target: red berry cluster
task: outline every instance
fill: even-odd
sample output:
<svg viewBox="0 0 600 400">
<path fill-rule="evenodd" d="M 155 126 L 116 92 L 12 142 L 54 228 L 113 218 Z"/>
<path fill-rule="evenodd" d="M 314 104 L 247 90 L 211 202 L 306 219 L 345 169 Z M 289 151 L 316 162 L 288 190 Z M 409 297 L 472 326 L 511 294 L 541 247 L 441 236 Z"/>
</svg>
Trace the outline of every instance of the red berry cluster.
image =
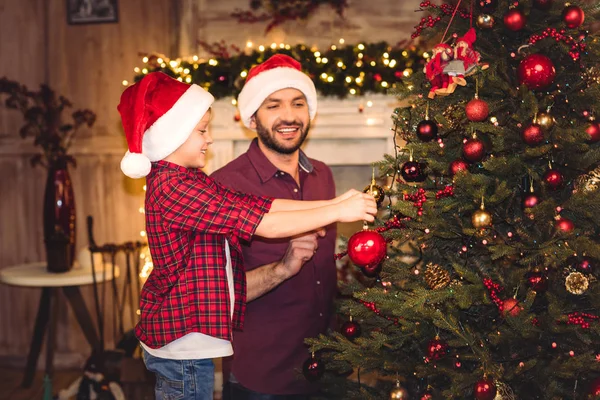
<svg viewBox="0 0 600 400">
<path fill-rule="evenodd" d="M 532 35 L 529 39 L 529 43 L 533 45 L 534 44 L 539 41 L 546 38 L 554 38 L 557 43 L 561 41 L 566 44 L 571 46 L 569 53 L 573 61 L 577 61 L 580 57 L 581 52 L 585 52 L 586 48 L 586 44 L 583 42 L 577 42 L 573 37 L 569 35 L 565 35 L 566 30 L 564 29 L 557 30 L 556 28 L 545 28 L 547 29 L 540 34 L 536 34 Z"/>
<path fill-rule="evenodd" d="M 381 311 L 379 310 L 374 302 L 368 302 L 363 300 L 359 300 L 360 304 L 361 303 L 367 308 L 373 312 L 377 315 L 387 319 L 388 320 L 394 323 L 394 325 L 398 325 L 399 318 L 382 315 Z"/>
<path fill-rule="evenodd" d="M 584 329 L 590 329 L 590 320 L 595 321 L 599 321 L 600 317 L 592 314 L 586 313 L 575 312 L 568 314 L 568 320 L 567 325 L 578 325 Z"/>
<path fill-rule="evenodd" d="M 411 36 L 413 39 L 420 36 L 421 32 L 425 27 L 430 28 L 434 27 L 437 23 L 441 21 L 442 17 L 440 16 L 434 17 L 430 15 L 429 16 L 421 18 L 420 23 L 415 27 L 415 31 Z M 423 9 L 429 8 L 434 9 L 439 9 L 445 15 L 451 15 L 454 11 L 455 5 L 451 4 L 444 3 L 439 6 L 434 4 L 430 1 L 425 1 L 420 3 L 420 7 Z M 462 18 L 467 19 L 471 17 L 471 14 L 467 11 L 462 9 L 457 12 Z"/>
<path fill-rule="evenodd" d="M 417 208 L 417 215 L 420 216 L 423 214 L 422 205 L 426 202 L 427 198 L 426 196 L 426 192 L 423 188 L 419 188 L 416 193 L 415 193 L 411 195 L 405 193 L 403 197 L 405 201 L 411 201 L 413 202 L 413 206 Z"/>
<path fill-rule="evenodd" d="M 454 196 L 454 189 L 453 185 L 448 185 L 441 190 L 436 193 L 436 199 L 442 199 L 440 198 L 450 197 Z"/>
<path fill-rule="evenodd" d="M 484 278 L 483 281 L 484 286 L 487 288 L 491 298 L 498 308 L 501 313 L 504 307 L 504 301 L 499 297 L 498 292 L 504 290 L 499 284 L 495 283 L 489 278 Z"/>
</svg>

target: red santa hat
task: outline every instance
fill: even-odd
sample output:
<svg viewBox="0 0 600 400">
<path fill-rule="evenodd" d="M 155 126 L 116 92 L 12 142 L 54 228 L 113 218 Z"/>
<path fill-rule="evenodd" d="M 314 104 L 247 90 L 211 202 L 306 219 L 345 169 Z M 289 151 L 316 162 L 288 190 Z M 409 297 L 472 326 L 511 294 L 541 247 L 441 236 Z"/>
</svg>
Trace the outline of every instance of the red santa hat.
<svg viewBox="0 0 600 400">
<path fill-rule="evenodd" d="M 474 28 L 470 28 L 465 34 L 464 36 L 457 39 L 457 43 L 463 41 L 461 42 L 466 42 L 471 48 L 476 40 L 476 33 Z"/>
<path fill-rule="evenodd" d="M 238 97 L 238 105 L 241 119 L 246 127 L 250 127 L 251 118 L 266 98 L 273 93 L 279 90 L 287 88 L 295 88 L 302 92 L 306 98 L 309 110 L 310 120 L 314 118 L 317 108 L 317 93 L 313 82 L 306 74 L 301 71 L 301 66 L 299 62 L 291 57 L 283 54 L 275 54 L 267 60 L 262 63 L 251 68 L 246 79 L 244 86 Z"/>
<path fill-rule="evenodd" d="M 120 103 L 117 108 L 121 116 L 122 122 L 128 145 L 128 150 L 122 160 L 120 166 L 124 174 L 132 178 L 140 178 L 146 176 L 151 170 L 151 161 L 160 161 L 172 153 L 185 142 L 195 127 L 213 103 L 214 97 L 198 85 L 189 85 L 172 78 L 162 72 L 154 72 L 146 75 L 143 79 L 126 89 L 121 96 Z"/>
</svg>

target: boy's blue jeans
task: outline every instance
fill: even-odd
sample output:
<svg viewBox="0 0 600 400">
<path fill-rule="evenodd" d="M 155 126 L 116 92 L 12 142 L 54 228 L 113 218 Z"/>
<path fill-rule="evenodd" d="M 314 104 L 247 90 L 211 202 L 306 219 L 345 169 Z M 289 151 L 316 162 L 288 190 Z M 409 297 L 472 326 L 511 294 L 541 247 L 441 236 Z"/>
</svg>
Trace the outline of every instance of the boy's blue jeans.
<svg viewBox="0 0 600 400">
<path fill-rule="evenodd" d="M 190 360 L 174 360 L 155 357 L 143 350 L 144 361 L 147 369 L 156 375 L 155 396 L 156 400 L 212 400 L 214 388 L 214 365 L 212 359 Z"/>
</svg>

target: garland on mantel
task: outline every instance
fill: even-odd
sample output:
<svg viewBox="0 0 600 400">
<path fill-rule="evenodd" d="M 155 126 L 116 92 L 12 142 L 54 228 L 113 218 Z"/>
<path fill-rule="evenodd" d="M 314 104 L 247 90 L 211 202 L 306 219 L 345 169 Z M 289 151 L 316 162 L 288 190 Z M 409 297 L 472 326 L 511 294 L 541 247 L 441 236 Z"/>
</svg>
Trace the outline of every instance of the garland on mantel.
<svg viewBox="0 0 600 400">
<path fill-rule="evenodd" d="M 300 44 L 294 46 L 274 43 L 269 46 L 255 46 L 249 41 L 244 51 L 232 46 L 227 47 L 224 43 L 201 44 L 213 57 L 204 61 L 198 57 L 170 59 L 160 54 L 142 54 L 144 66 L 134 68 L 136 82 L 149 72 L 160 71 L 188 83 L 196 83 L 212 93 L 217 98 L 231 97 L 236 98 L 251 67 L 262 62 L 277 52 L 287 54 L 301 62 L 304 70 L 314 81 L 317 91 L 324 96 L 335 96 L 342 98 L 349 96 L 361 96 L 367 93 L 385 93 L 404 77 L 423 66 L 429 55 L 420 51 L 414 46 L 398 45 L 392 46 L 385 42 L 350 45 L 345 45 L 341 38 L 338 45 L 333 45 L 323 51 Z M 128 85 L 128 81 L 123 81 L 123 85 Z"/>
</svg>

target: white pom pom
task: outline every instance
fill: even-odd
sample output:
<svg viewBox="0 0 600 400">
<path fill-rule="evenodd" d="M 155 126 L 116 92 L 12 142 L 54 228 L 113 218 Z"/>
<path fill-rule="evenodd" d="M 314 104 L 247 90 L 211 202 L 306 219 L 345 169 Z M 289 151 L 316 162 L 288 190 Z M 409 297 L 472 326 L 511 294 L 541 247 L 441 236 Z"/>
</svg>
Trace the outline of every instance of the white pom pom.
<svg viewBox="0 0 600 400">
<path fill-rule="evenodd" d="M 124 174 L 129 177 L 134 179 L 141 178 L 145 177 L 150 172 L 151 168 L 151 164 L 149 159 L 144 155 L 140 153 L 130 153 L 128 150 L 127 152 L 121 161 L 120 167 Z"/>
</svg>

